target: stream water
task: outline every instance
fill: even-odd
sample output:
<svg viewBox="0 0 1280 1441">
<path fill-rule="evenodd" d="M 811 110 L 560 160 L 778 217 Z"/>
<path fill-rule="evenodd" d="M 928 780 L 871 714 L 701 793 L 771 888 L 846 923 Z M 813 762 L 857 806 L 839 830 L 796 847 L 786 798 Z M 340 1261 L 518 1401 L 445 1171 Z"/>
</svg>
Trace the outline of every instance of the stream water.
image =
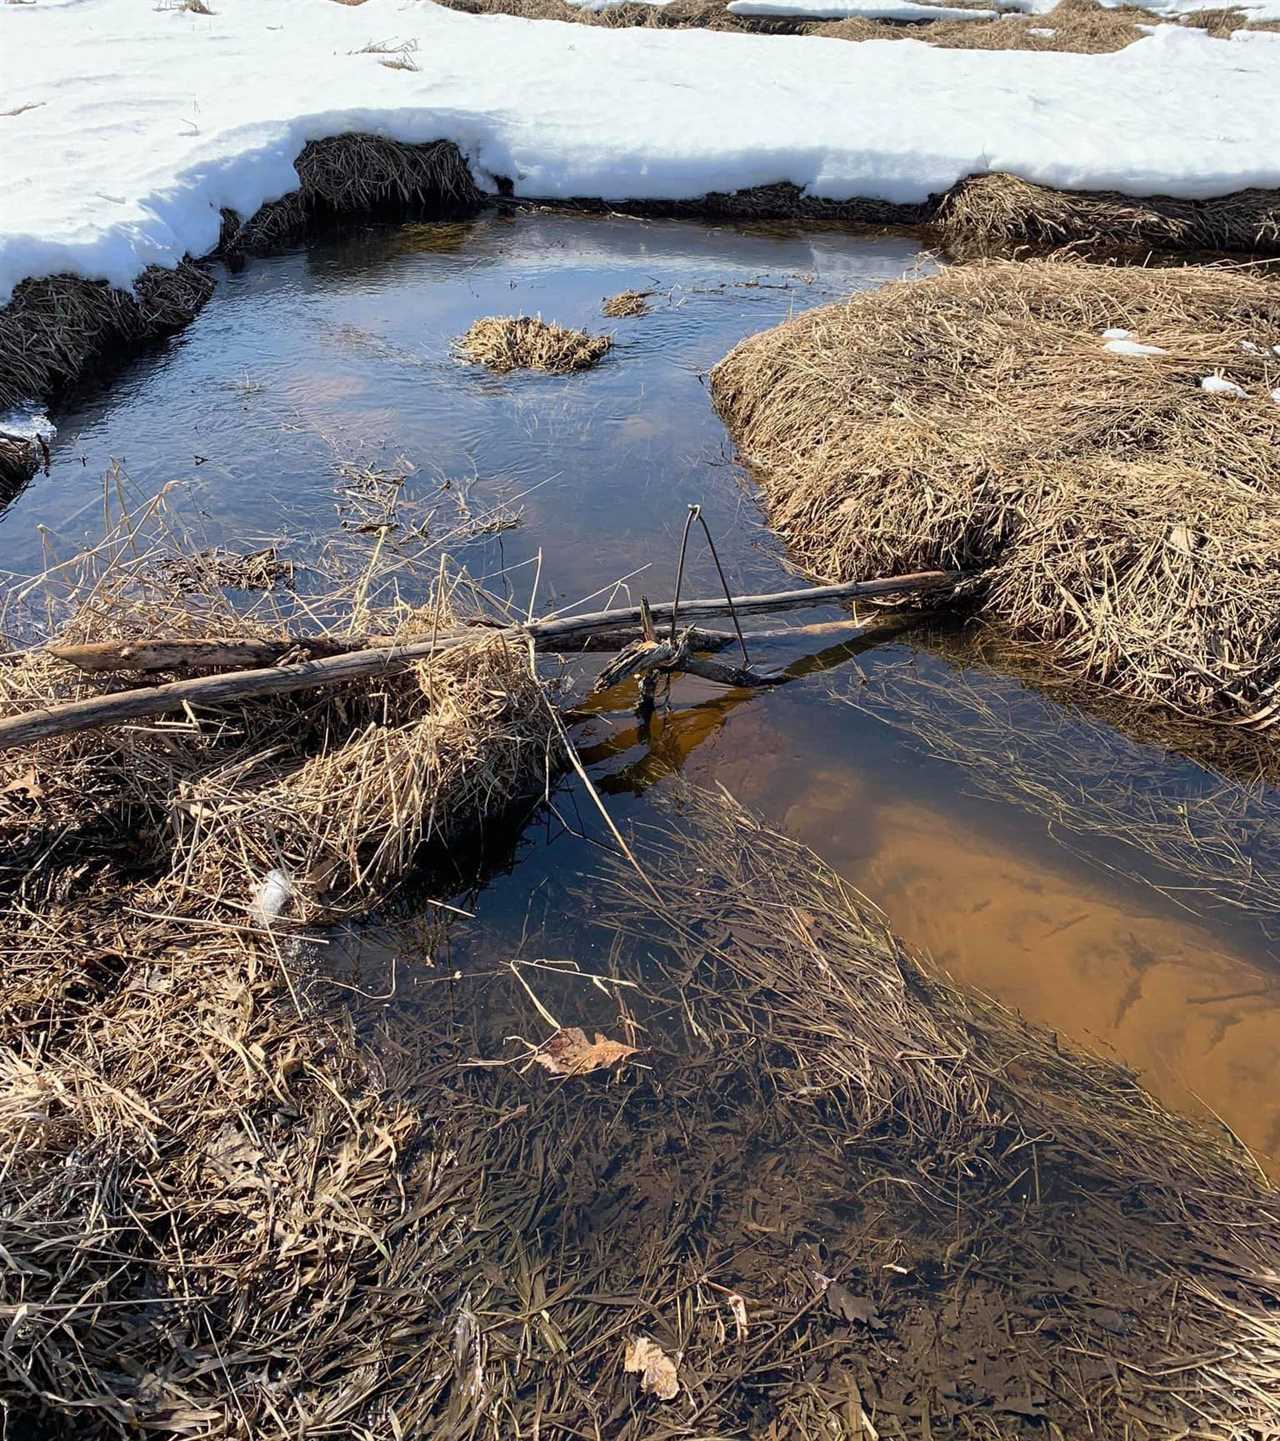
<svg viewBox="0 0 1280 1441">
<path fill-rule="evenodd" d="M 493 590 L 536 610 L 669 593 L 687 502 L 700 501 L 735 589 L 754 592 L 796 586 L 709 402 L 704 373 L 739 339 L 799 311 L 929 264 L 909 240 L 774 225 L 730 227 L 537 213 L 496 213 L 471 222 L 383 227 L 333 239 L 221 276 L 218 294 L 196 322 L 57 414 L 52 466 L 0 513 L 0 567 L 32 573 L 100 534 L 104 478 L 142 498 L 177 480 L 207 542 L 245 551 L 275 543 L 305 569 L 313 537 L 393 520 L 410 531 L 434 507 L 433 538 L 454 531 L 450 551 Z M 1221 1118 L 1274 1173 L 1280 1171 L 1280 987 L 1267 913 L 1248 902 L 1253 831 L 1246 824 L 1230 861 L 1240 884 L 1229 901 L 1122 840 L 1063 824 L 1051 792 L 975 781 L 972 767 L 926 753 L 916 712 L 897 714 L 891 689 L 872 710 L 847 705 L 891 668 L 936 696 L 960 687 L 981 697 L 1011 684 L 966 659 L 963 645 L 922 646 L 909 638 L 872 647 L 772 644 L 766 664 L 807 660 L 790 684 L 761 694 L 683 678 L 647 728 L 631 714 L 632 691 L 595 701 L 575 734 L 584 760 L 619 825 L 646 820 L 654 797 L 676 774 L 724 787 L 817 851 L 883 908 L 894 928 L 952 976 L 1139 1070 L 1152 1090 L 1173 1106 Z M 510 864 L 458 902 L 475 916 L 433 955 L 395 935 L 377 942 L 384 963 L 398 947 L 400 985 L 463 950 L 590 961 L 595 939 L 579 895 L 609 838 L 581 785 L 567 780 L 514 845 Z M 494 376 L 456 361 L 450 343 L 478 316 L 518 312 L 616 333 L 615 348 L 597 369 L 574 377 Z M 1145 747 L 1132 791 L 1136 815 L 1149 786 L 1194 826 L 1211 778 L 1183 759 Z M 1018 728 L 1061 735 L 1068 726 L 1054 702 L 1019 690 Z M 604 322 L 601 298 L 625 288 L 652 291 L 648 316 Z M 691 561 L 690 591 L 713 594 L 716 577 L 700 547 Z M 586 656 L 569 665 L 582 695 L 600 659 Z M 813 610 L 769 624 L 838 618 L 837 610 Z"/>
</svg>

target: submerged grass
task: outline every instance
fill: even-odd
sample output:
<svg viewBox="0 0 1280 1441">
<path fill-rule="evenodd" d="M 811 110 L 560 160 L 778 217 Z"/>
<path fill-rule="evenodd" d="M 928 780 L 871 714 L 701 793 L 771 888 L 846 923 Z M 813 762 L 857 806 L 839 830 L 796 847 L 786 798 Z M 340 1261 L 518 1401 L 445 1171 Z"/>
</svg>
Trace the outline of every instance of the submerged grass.
<svg viewBox="0 0 1280 1441">
<path fill-rule="evenodd" d="M 507 373 L 519 369 L 532 369 L 552 373 L 567 373 L 588 369 L 598 363 L 613 345 L 612 335 L 596 335 L 546 322 L 539 317 L 517 316 L 479 318 L 456 342 L 457 351 L 463 358 L 499 373 Z"/>
<path fill-rule="evenodd" d="M 412 986 L 326 964 L 327 926 L 383 901 L 427 843 L 452 844 L 500 821 L 515 796 L 546 784 L 558 733 L 527 656 L 484 638 L 378 683 L 231 706 L 219 713 L 52 740 L 0 760 L 0 902 L 6 982 L 0 1009 L 0 1228 L 9 1328 L 0 1366 L 14 1424 L 95 1437 L 284 1438 L 539 1435 L 549 1441 L 767 1435 L 783 1441 L 921 1434 L 1164 1437 L 1190 1425 L 1211 1434 L 1266 1434 L 1280 1425 L 1276 1199 L 1228 1144 L 1158 1109 L 1129 1076 L 927 978 L 874 911 L 804 848 L 765 830 L 724 798 L 682 793 L 659 829 L 634 839 L 652 888 L 620 861 L 582 903 L 602 924 L 597 970 L 485 953 L 444 973 L 418 960 Z M 131 523 L 82 568 L 60 571 L 47 624 L 68 639 L 192 633 L 263 636 L 298 598 L 274 589 L 230 605 L 219 554 L 189 555 L 176 591 L 167 554 Z M 366 568 L 319 608 L 359 628 L 418 635 L 448 620 L 449 594 L 404 606 L 400 561 Z M 0 714 L 134 679 L 83 678 L 37 650 L 0 663 Z M 532 1062 L 547 1027 L 599 1030 L 640 1051 L 619 1070 L 558 1078 Z M 663 1401 L 624 1362 L 642 1338 L 672 1364 Z"/>
<path fill-rule="evenodd" d="M 952 269 L 811 312 L 739 345 L 712 373 L 713 398 L 763 487 L 772 523 L 810 574 L 837 581 L 935 566 L 970 570 L 983 612 L 1041 648 L 1050 664 L 1139 705 L 1165 707 L 1197 720 L 1269 725 L 1280 672 L 1274 637 L 1280 633 L 1280 497 L 1276 464 L 1280 410 L 1272 394 L 1280 381 L 1280 295 L 1269 282 L 1222 269 L 1135 270 L 1052 263 L 993 263 Z M 1158 348 L 1157 353 L 1122 353 L 1134 344 Z"/>
</svg>

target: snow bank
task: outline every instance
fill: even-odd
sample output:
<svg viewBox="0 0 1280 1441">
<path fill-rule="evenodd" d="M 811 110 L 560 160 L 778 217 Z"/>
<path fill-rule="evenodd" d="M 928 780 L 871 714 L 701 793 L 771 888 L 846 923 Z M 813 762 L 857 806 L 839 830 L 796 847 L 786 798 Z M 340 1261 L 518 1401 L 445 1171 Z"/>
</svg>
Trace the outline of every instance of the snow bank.
<svg viewBox="0 0 1280 1441">
<path fill-rule="evenodd" d="M 245 215 L 296 187 L 293 161 L 309 140 L 362 130 L 408 142 L 453 139 L 485 188 L 508 176 L 519 196 L 678 200 L 786 180 L 822 198 L 918 203 L 970 174 L 1006 170 L 1049 186 L 1204 197 L 1280 183 L 1280 46 L 1215 41 L 1196 31 L 1167 27 L 1113 55 L 942 50 L 910 40 L 888 43 L 565 25 L 461 14 L 426 3 L 374 0 L 358 7 L 304 0 L 217 0 L 215 16 L 157 9 L 147 0 L 84 0 L 68 6 L 0 4 L 0 55 L 28 57 L 6 72 L 0 168 L 0 304 L 23 277 L 65 271 L 127 287 L 145 267 L 208 252 L 217 243 L 222 206 Z M 414 69 L 390 69 L 369 42 L 410 45 Z"/>
<path fill-rule="evenodd" d="M 907 22 L 945 20 L 989 20 L 997 18 L 997 11 L 917 3 L 913 0 L 730 0 L 727 9 L 735 15 L 822 19 L 858 18 Z"/>
</svg>

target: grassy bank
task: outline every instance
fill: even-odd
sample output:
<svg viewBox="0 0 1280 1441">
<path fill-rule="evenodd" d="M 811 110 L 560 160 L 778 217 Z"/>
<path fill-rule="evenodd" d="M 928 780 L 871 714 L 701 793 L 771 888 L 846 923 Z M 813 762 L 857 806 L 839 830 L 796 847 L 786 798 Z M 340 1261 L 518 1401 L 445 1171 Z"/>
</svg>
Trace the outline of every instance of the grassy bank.
<svg viewBox="0 0 1280 1441">
<path fill-rule="evenodd" d="M 1280 589 L 1273 562 L 1280 536 L 1277 472 L 1280 298 L 1272 283 L 1236 271 L 1115 269 L 1042 262 L 968 265 L 813 311 L 741 344 L 712 372 L 713 399 L 762 485 L 770 519 L 808 573 L 832 581 L 938 565 L 971 571 L 973 598 L 983 613 L 1034 645 L 1061 676 L 1090 680 L 1132 704 L 1161 708 L 1198 721 L 1268 727 L 1280 674 L 1273 640 L 1280 622 Z"/>
</svg>

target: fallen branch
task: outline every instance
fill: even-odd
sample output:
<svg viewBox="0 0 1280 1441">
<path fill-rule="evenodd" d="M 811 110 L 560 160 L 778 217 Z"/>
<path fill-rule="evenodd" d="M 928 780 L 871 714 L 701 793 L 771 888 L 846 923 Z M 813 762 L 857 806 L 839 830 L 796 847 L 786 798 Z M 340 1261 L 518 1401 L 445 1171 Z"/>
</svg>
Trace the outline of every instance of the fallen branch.
<svg viewBox="0 0 1280 1441">
<path fill-rule="evenodd" d="M 416 635 L 286 636 L 275 638 L 155 638 L 49 645 L 46 652 L 88 673 L 136 672 L 205 669 L 235 670 L 284 665 L 290 658 L 302 661 L 417 644 L 426 637 Z M 615 649 L 633 638 L 641 613 L 638 607 L 535 622 L 506 629 L 532 638 L 542 651 Z M 954 585 L 962 576 L 951 572 L 932 572 L 735 599 L 732 604 L 741 612 L 758 613 L 839 599 L 905 594 Z M 723 600 L 708 599 L 682 602 L 681 614 L 688 618 L 730 614 L 729 603 Z M 770 640 L 800 633 L 814 634 L 843 627 L 850 622 L 836 621 L 809 627 L 746 633 L 747 640 Z M 698 650 L 715 650 L 738 641 L 735 633 L 696 629 L 691 644 Z M 443 648 L 474 638 L 482 629 L 474 626 L 440 633 L 435 642 Z M 651 607 L 654 618 L 670 616 L 670 604 Z"/>
<path fill-rule="evenodd" d="M 485 635 L 533 642 L 538 649 L 555 650 L 599 633 L 639 624 L 641 612 L 638 607 L 535 622 L 511 627 L 455 631 L 426 640 L 353 650 L 333 656 L 166 683 L 61 704 L 0 720 L 0 751 L 76 731 L 160 716 L 194 707 L 213 708 L 315 687 L 341 684 L 407 669 L 417 662 Z M 733 599 L 683 601 L 679 612 L 687 618 L 764 612 L 843 599 L 916 593 L 952 586 L 964 577 L 956 572 L 926 572 L 906 576 Z M 671 614 L 670 604 L 652 607 L 654 619 Z"/>
</svg>

